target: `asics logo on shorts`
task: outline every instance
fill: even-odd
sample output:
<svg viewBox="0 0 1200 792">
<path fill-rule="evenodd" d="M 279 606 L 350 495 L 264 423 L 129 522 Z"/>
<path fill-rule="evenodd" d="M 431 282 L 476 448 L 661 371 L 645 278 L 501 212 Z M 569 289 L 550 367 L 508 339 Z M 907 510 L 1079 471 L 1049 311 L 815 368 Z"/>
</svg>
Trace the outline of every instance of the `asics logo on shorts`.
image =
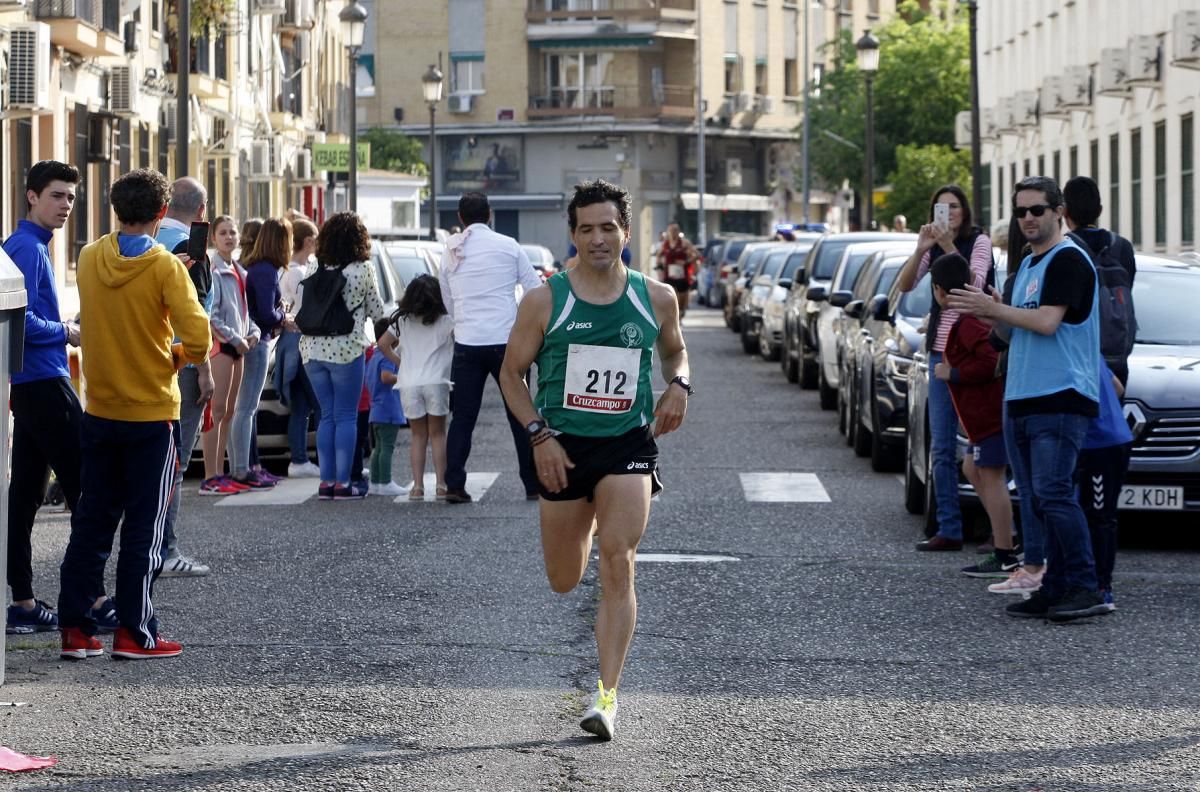
<svg viewBox="0 0 1200 792">
<path fill-rule="evenodd" d="M 592 329 L 592 322 L 577 322 L 573 321 L 567 324 L 566 328 L 567 332 L 576 329 Z"/>
<path fill-rule="evenodd" d="M 647 470 L 651 467 L 649 462 L 635 462 L 630 462 L 627 466 L 627 470 Z"/>
</svg>

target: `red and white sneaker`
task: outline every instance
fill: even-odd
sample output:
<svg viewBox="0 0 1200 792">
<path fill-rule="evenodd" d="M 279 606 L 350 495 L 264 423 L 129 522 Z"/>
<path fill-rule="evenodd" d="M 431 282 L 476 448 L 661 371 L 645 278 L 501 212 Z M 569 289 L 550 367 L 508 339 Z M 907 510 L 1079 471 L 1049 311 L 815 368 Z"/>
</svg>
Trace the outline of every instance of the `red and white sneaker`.
<svg viewBox="0 0 1200 792">
<path fill-rule="evenodd" d="M 228 478 L 221 476 L 217 476 L 212 478 L 204 480 L 199 487 L 199 494 L 213 496 L 225 496 L 238 494 L 248 488 L 234 486 L 233 482 Z"/>
<path fill-rule="evenodd" d="M 153 649 L 141 646 L 127 628 L 121 627 L 115 631 L 112 652 L 113 658 L 136 660 L 180 656 L 184 647 L 179 643 L 167 640 L 157 635 Z"/>
<path fill-rule="evenodd" d="M 61 649 L 60 656 L 65 659 L 80 660 L 102 655 L 104 650 L 102 644 L 96 637 L 88 635 L 78 628 L 68 627 L 61 630 Z"/>
</svg>

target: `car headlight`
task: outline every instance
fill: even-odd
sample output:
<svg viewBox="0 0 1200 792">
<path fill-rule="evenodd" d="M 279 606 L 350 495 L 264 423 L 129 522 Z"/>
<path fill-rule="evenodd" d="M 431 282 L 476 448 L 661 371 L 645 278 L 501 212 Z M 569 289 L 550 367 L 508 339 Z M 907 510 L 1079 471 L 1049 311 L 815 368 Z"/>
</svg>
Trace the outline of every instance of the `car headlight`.
<svg viewBox="0 0 1200 792">
<path fill-rule="evenodd" d="M 893 354 L 888 354 L 886 358 L 886 373 L 891 378 L 899 380 L 906 380 L 913 363 L 911 358 L 904 357 Z"/>
</svg>

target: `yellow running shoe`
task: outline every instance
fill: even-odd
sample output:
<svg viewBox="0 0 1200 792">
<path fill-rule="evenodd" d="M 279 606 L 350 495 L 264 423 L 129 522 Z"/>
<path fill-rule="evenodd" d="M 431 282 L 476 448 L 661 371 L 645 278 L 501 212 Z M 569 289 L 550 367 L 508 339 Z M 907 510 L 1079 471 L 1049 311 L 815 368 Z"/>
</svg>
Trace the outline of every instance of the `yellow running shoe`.
<svg viewBox="0 0 1200 792">
<path fill-rule="evenodd" d="M 585 714 L 580 724 L 582 729 L 606 741 L 613 739 L 615 719 L 617 712 L 616 688 L 605 690 L 601 679 L 598 683 L 599 690 L 592 706 Z"/>
</svg>

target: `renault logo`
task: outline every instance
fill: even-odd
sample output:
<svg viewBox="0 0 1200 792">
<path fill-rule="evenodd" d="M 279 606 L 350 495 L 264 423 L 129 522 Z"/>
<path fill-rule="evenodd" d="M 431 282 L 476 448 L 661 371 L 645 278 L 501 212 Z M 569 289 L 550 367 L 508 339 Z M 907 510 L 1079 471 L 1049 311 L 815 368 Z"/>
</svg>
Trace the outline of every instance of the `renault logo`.
<svg viewBox="0 0 1200 792">
<path fill-rule="evenodd" d="M 1143 411 L 1136 403 L 1127 403 L 1123 405 L 1123 414 L 1130 430 L 1135 440 L 1138 439 L 1147 424 L 1147 420 Z"/>
</svg>

